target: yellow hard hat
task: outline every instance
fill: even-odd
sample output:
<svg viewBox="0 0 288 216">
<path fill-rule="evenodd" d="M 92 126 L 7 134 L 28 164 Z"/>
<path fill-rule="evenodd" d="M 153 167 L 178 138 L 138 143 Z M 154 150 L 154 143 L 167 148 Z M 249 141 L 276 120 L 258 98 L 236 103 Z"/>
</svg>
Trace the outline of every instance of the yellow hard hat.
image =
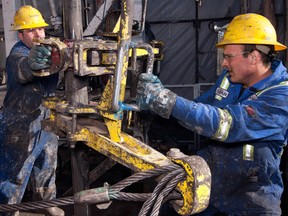
<svg viewBox="0 0 288 216">
<path fill-rule="evenodd" d="M 43 18 L 41 13 L 36 9 L 33 7 L 29 5 L 25 5 L 18 9 L 14 16 L 14 22 L 12 30 L 19 30 L 35 28 L 43 27 L 48 26 L 48 25 Z"/>
<path fill-rule="evenodd" d="M 225 45 L 232 44 L 251 44 L 270 45 L 274 45 L 275 51 L 285 50 L 287 47 L 281 43 L 277 42 L 277 37 L 276 32 L 273 26 L 269 20 L 265 17 L 258 14 L 250 13 L 242 14 L 237 16 L 231 21 L 226 30 L 224 34 L 223 40 L 216 44 L 216 47 L 221 48 Z"/>
</svg>

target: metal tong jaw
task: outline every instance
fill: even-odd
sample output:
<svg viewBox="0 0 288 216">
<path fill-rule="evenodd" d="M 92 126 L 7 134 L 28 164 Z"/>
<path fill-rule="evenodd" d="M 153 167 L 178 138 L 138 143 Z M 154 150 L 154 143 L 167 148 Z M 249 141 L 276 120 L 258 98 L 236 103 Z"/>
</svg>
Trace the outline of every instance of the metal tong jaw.
<svg viewBox="0 0 288 216">
<path fill-rule="evenodd" d="M 36 38 L 38 39 L 33 39 L 33 41 L 40 44 L 45 46 L 49 46 L 52 48 L 51 53 L 51 64 L 50 68 L 45 69 L 33 72 L 33 75 L 38 77 L 47 76 L 64 71 L 67 69 L 71 61 L 68 54 L 68 45 L 56 38 L 48 38 L 42 39 Z"/>
</svg>

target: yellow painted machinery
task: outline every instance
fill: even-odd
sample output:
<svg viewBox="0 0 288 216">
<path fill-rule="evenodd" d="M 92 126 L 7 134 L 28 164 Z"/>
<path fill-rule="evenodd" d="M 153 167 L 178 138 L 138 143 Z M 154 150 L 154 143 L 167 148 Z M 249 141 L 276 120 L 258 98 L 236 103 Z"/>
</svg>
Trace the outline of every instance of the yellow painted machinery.
<svg viewBox="0 0 288 216">
<path fill-rule="evenodd" d="M 40 43 L 52 47 L 52 66 L 48 70 L 35 72 L 35 76 L 47 76 L 55 73 L 64 74 L 65 88 L 65 94 L 58 95 L 43 102 L 45 106 L 51 109 L 50 119 L 42 123 L 43 127 L 67 139 L 73 156 L 73 150 L 79 143 L 83 143 L 92 149 L 98 152 L 130 169 L 135 173 L 163 168 L 169 166 L 177 166 L 183 170 L 174 173 L 174 177 L 181 176 L 180 181 L 175 184 L 177 185 L 164 195 L 168 196 L 172 190 L 179 195 L 170 202 L 176 212 L 181 215 L 191 215 L 203 211 L 209 203 L 211 178 L 210 171 L 204 160 L 197 156 L 187 156 L 175 149 L 171 149 L 165 156 L 139 139 L 128 134 L 123 131 L 123 120 L 124 116 L 128 118 L 128 122 L 131 121 L 131 116 L 137 115 L 140 111 L 127 92 L 127 79 L 128 73 L 137 76 L 136 62 L 140 60 L 145 61 L 146 68 L 143 72 L 152 74 L 154 61 L 161 58 L 161 43 L 154 41 L 150 44 L 135 40 L 134 36 L 140 34 L 142 26 L 138 32 L 133 30 L 133 24 L 134 0 L 121 0 L 121 14 L 119 20 L 119 30 L 101 39 L 89 38 L 83 39 L 81 29 L 78 21 L 80 4 L 78 0 L 65 1 L 63 3 L 65 19 L 64 40 L 49 38 L 37 41 Z M 73 189 L 75 202 L 74 215 L 90 215 L 86 204 L 98 203 L 97 196 L 103 192 L 107 195 L 100 202 L 109 202 L 107 193 L 109 186 L 94 190 L 87 187 L 81 176 L 81 170 L 77 168 L 81 162 L 75 156 L 72 160 L 73 170 Z M 88 95 L 88 78 L 97 76 L 106 78 L 105 87 L 97 101 L 90 101 Z M 165 172 L 155 180 L 159 182 L 165 178 Z M 144 18 L 147 1 L 143 1 L 143 16 Z"/>
</svg>

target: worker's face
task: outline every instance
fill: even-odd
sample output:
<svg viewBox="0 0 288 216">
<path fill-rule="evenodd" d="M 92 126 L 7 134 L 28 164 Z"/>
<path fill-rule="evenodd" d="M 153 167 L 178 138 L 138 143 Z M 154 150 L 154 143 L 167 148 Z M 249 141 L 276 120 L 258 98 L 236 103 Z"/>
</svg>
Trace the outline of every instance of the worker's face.
<svg viewBox="0 0 288 216">
<path fill-rule="evenodd" d="M 253 77 L 253 72 L 251 69 L 251 53 L 246 53 L 247 57 L 243 57 L 244 51 L 244 46 L 240 45 L 225 45 L 224 48 L 223 52 L 223 56 L 222 67 L 227 69 L 230 77 L 230 80 L 235 83 L 240 83 L 244 85 L 245 86 L 249 86 L 250 81 Z"/>
<path fill-rule="evenodd" d="M 18 36 L 21 41 L 28 47 L 31 49 L 36 43 L 34 42 L 33 41 L 34 38 L 44 38 L 45 36 L 45 32 L 44 27 L 39 27 L 41 28 L 26 29 L 18 32 Z"/>
</svg>

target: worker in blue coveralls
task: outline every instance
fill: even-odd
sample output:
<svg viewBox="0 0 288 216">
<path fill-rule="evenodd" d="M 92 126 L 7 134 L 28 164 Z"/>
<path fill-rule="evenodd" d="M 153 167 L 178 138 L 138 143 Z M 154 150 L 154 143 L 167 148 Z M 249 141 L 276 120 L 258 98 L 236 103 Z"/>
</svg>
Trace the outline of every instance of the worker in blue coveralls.
<svg viewBox="0 0 288 216">
<path fill-rule="evenodd" d="M 7 93 L 4 100 L 3 117 L 0 126 L 0 204 L 11 204 L 20 203 L 28 184 L 33 190 L 33 199 L 38 200 L 48 200 L 56 198 L 56 190 L 55 179 L 56 173 L 58 141 L 57 136 L 41 129 L 41 121 L 49 116 L 49 110 L 42 106 L 42 100 L 55 92 L 58 81 L 58 74 L 45 77 L 40 77 L 34 76 L 35 72 L 50 66 L 51 58 L 51 53 L 48 47 L 35 44 L 33 38 L 45 38 L 45 31 L 44 27 L 48 26 L 39 11 L 31 6 L 26 5 L 20 8 L 14 15 L 14 21 L 13 30 L 18 31 L 19 42 L 14 45 L 6 61 L 7 83 Z M 51 207 L 44 210 L 51 215 L 64 215 L 64 211 L 57 207 Z M 11 214 L 16 216 L 20 212 L 15 212 Z"/>
<path fill-rule="evenodd" d="M 280 203 L 283 186 L 279 165 L 282 152 L 287 140 L 288 116 L 288 73 L 281 61 L 275 58 L 277 52 L 288 48 L 277 41 L 277 36 L 274 28 L 268 19 L 258 14 L 249 13 L 236 16 L 229 24 L 222 39 L 216 46 L 223 49 L 223 71 L 212 88 L 194 101 L 187 100 L 164 88 L 159 79 L 151 74 L 141 74 L 137 89 L 137 102 L 142 110 L 151 110 L 165 118 L 172 116 L 186 127 L 199 134 L 212 139 L 207 148 L 200 149 L 199 155 L 203 157 L 210 167 L 212 178 L 210 202 L 208 207 L 198 215 L 222 215 L 245 216 L 281 215 Z"/>
</svg>

